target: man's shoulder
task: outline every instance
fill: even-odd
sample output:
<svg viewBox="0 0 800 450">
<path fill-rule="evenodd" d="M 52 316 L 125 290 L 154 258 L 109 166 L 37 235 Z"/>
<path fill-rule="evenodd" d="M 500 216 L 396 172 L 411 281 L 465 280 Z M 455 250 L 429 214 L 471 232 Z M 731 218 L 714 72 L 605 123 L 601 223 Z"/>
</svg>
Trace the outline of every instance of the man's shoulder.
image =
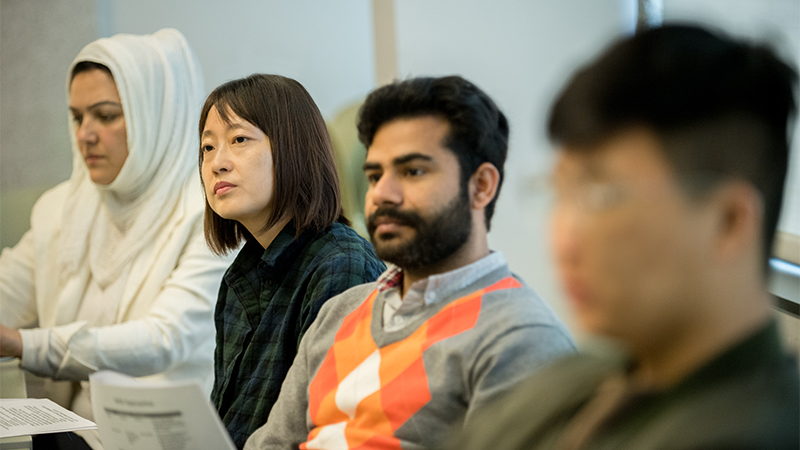
<svg viewBox="0 0 800 450">
<path fill-rule="evenodd" d="M 482 298 L 485 306 L 482 312 L 484 320 L 501 321 L 508 324 L 538 326 L 548 326 L 556 328 L 568 333 L 566 326 L 552 308 L 550 304 L 522 279 L 510 271 L 506 265 L 494 271 L 474 284 L 471 288 L 472 292 L 483 291 Z"/>
<path fill-rule="evenodd" d="M 514 398 L 537 399 L 536 411 L 546 416 L 548 411 L 556 411 L 570 404 L 583 401 L 594 393 L 597 387 L 613 373 L 617 372 L 624 363 L 623 359 L 615 356 L 580 353 L 576 353 L 559 358 L 520 384 L 507 399 L 510 405 L 515 403 Z M 524 408 L 524 401 L 517 406 Z"/>
<path fill-rule="evenodd" d="M 781 365 L 767 365 L 733 376 L 695 385 L 685 385 L 662 392 L 644 395 L 641 410 L 633 409 L 632 413 L 616 431 L 610 431 L 638 443 L 636 448 L 654 448 L 669 441 L 671 448 L 716 448 L 736 443 L 741 448 L 797 448 L 800 429 L 800 389 L 795 360 L 788 359 Z M 503 407 L 512 413 L 527 416 L 532 424 L 546 424 L 550 419 L 564 414 L 570 416 L 596 393 L 601 383 L 619 372 L 626 360 L 605 355 L 581 354 L 564 357 L 524 382 L 505 399 Z M 526 405 L 536 403 L 535 409 Z"/>
<path fill-rule="evenodd" d="M 690 387 L 681 391 L 671 406 L 662 413 L 662 428 L 669 426 L 675 436 L 675 443 L 684 440 L 713 444 L 734 440 L 746 448 L 798 448 L 800 441 L 800 384 L 798 378 L 797 360 L 787 357 L 782 364 L 763 365 L 752 370 L 729 377 L 721 377 L 718 381 Z"/>
<path fill-rule="evenodd" d="M 351 313 L 367 300 L 372 291 L 376 288 L 376 282 L 371 282 L 354 286 L 331 298 L 323 304 L 317 317 L 316 321 L 320 323 L 320 327 L 325 328 L 333 322 L 341 322 L 347 315 Z"/>
<path fill-rule="evenodd" d="M 458 436 L 448 448 L 470 449 L 493 448 L 516 450 L 527 448 L 549 448 L 550 433 L 562 428 L 565 421 L 591 397 L 601 382 L 618 367 L 618 362 L 613 359 L 584 354 L 573 354 L 559 358 L 525 379 L 478 412 L 473 422 L 478 425 Z"/>
<path fill-rule="evenodd" d="M 455 294 L 442 309 L 457 307 L 461 318 L 472 323 L 468 332 L 461 333 L 441 344 L 447 352 L 454 351 L 468 355 L 514 355 L 509 362 L 519 368 L 528 365 L 527 374 L 531 374 L 540 368 L 542 364 L 564 355 L 575 352 L 576 346 L 570 331 L 547 303 L 519 278 L 515 276 L 505 267 L 500 267 Z"/>
</svg>

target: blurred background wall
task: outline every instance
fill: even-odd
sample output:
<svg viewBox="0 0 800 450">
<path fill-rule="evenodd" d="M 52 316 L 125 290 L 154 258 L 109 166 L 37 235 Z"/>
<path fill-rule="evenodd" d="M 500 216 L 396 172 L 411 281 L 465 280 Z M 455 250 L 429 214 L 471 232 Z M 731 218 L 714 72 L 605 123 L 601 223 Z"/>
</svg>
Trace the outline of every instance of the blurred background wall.
<svg viewBox="0 0 800 450">
<path fill-rule="evenodd" d="M 277 73 L 297 79 L 308 89 L 328 121 L 334 125 L 334 139 L 342 147 L 353 143 L 355 105 L 381 81 L 395 77 L 459 74 L 475 82 L 492 96 L 511 121 L 511 138 L 507 174 L 490 235 L 491 247 L 504 253 L 512 268 L 539 292 L 572 324 L 555 276 L 548 249 L 546 178 L 552 163 L 552 150 L 543 131 L 549 104 L 571 72 L 616 37 L 634 32 L 638 0 L 338 0 L 234 0 L 223 2 L 204 0 L 0 0 L 0 246 L 14 245 L 27 228 L 31 205 L 42 191 L 68 178 L 71 171 L 70 143 L 67 132 L 66 68 L 82 46 L 94 39 L 120 33 L 150 33 L 164 27 L 174 27 L 184 33 L 197 54 L 204 71 L 206 92 L 225 81 L 257 72 Z M 658 0 L 665 20 L 691 20 L 716 24 L 731 32 L 775 41 L 783 53 L 797 62 L 800 58 L 800 0 Z M 797 180 L 798 157 L 793 159 L 794 194 L 788 200 L 781 228 L 800 236 L 800 184 Z"/>
</svg>

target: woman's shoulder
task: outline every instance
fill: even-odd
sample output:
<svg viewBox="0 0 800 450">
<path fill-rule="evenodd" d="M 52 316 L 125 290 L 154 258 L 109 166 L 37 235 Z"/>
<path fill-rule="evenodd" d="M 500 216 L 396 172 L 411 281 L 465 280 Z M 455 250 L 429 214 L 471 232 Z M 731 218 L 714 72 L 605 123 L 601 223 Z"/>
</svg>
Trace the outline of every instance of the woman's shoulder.
<svg viewBox="0 0 800 450">
<path fill-rule="evenodd" d="M 337 222 L 318 233 L 307 248 L 309 252 L 314 252 L 327 258 L 352 258 L 374 260 L 378 260 L 373 247 L 367 240 L 350 227 L 344 224 Z"/>
<path fill-rule="evenodd" d="M 195 219 L 199 217 L 202 218 L 205 208 L 205 198 L 203 192 L 202 186 L 196 177 L 191 176 L 187 178 L 183 185 L 180 200 L 178 204 L 184 214 L 186 214 Z"/>
<path fill-rule="evenodd" d="M 65 181 L 51 188 L 46 191 L 38 198 L 34 204 L 31 216 L 33 222 L 36 218 L 45 214 L 49 221 L 56 213 L 60 213 L 71 191 L 71 186 L 69 181 Z"/>
<path fill-rule="evenodd" d="M 335 223 L 313 237 L 303 251 L 303 258 L 309 267 L 314 267 L 314 271 L 320 273 L 336 273 L 343 280 L 348 278 L 344 274 L 351 274 L 354 284 L 375 280 L 385 269 L 385 265 L 377 256 L 371 244 L 354 230 L 348 226 L 340 223 Z"/>
<path fill-rule="evenodd" d="M 65 200 L 69 194 L 71 185 L 69 179 L 47 190 L 37 199 L 36 204 L 46 204 L 50 206 L 54 204 L 59 204 Z"/>
</svg>

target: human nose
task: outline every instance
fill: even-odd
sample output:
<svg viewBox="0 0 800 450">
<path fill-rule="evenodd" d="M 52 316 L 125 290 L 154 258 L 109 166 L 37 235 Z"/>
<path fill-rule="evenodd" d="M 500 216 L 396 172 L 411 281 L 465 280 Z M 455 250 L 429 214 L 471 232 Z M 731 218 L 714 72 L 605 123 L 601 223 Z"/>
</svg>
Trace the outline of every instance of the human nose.
<svg viewBox="0 0 800 450">
<path fill-rule="evenodd" d="M 562 203 L 555 206 L 551 216 L 551 242 L 552 250 L 558 266 L 562 268 L 573 266 L 577 264 L 580 258 L 581 250 L 581 225 L 581 216 L 576 207 Z"/>
<path fill-rule="evenodd" d="M 400 205 L 403 201 L 403 195 L 402 186 L 396 178 L 389 173 L 385 173 L 370 187 L 367 193 L 367 202 L 379 207 L 389 205 Z"/>
<path fill-rule="evenodd" d="M 97 124 L 90 118 L 84 117 L 77 126 L 75 131 L 77 140 L 78 140 L 79 144 L 93 144 L 97 143 L 98 139 L 98 134 L 96 128 Z"/>
<path fill-rule="evenodd" d="M 210 157 L 210 167 L 214 174 L 218 174 L 228 172 L 232 170 L 233 166 L 229 149 L 224 143 L 212 152 L 206 153 L 206 158 Z"/>
</svg>

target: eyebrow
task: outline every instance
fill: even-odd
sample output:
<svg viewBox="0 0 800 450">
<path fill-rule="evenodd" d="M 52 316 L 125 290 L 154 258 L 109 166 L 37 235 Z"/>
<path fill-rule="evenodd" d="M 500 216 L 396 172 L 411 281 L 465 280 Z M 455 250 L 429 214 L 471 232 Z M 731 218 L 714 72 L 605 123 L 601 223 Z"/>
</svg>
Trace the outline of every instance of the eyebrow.
<svg viewBox="0 0 800 450">
<path fill-rule="evenodd" d="M 237 129 L 245 129 L 245 128 L 242 124 L 234 123 L 229 123 L 226 128 L 226 132 Z M 208 129 L 205 129 L 202 134 L 201 137 L 203 137 L 214 134 L 212 130 Z"/>
<path fill-rule="evenodd" d="M 392 166 L 399 166 L 417 160 L 429 161 L 433 161 L 432 157 L 428 155 L 420 153 L 411 153 L 406 155 L 400 156 L 396 158 L 392 161 Z M 364 171 L 371 170 L 375 170 L 381 167 L 379 163 L 369 162 L 365 162 L 362 168 Z"/>
<path fill-rule="evenodd" d="M 101 106 L 108 105 L 116 106 L 121 108 L 122 106 L 120 103 L 111 101 L 102 101 L 91 105 L 86 108 L 87 111 L 89 111 L 97 108 Z M 69 109 L 74 112 L 79 110 L 78 109 L 70 105 Z"/>
</svg>

